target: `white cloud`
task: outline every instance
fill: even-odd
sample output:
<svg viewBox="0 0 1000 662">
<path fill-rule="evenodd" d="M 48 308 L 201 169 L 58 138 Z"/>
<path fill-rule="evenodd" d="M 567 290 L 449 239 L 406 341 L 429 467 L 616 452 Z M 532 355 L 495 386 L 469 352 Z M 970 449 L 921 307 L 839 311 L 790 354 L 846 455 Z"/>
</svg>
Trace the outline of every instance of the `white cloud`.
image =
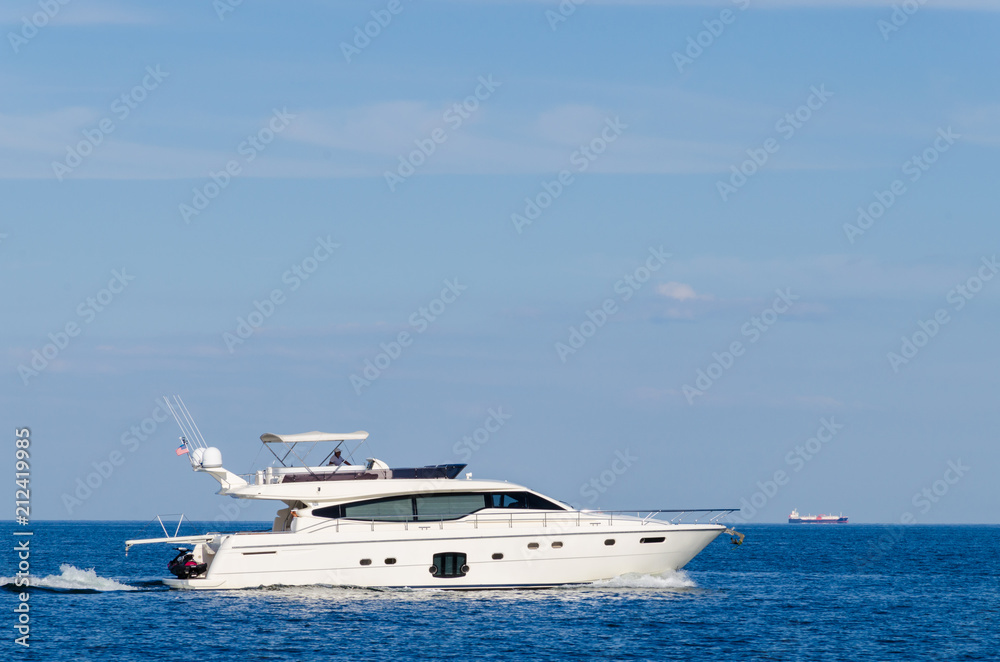
<svg viewBox="0 0 1000 662">
<path fill-rule="evenodd" d="M 809 299 L 840 298 L 878 299 L 907 297 L 944 296 L 955 284 L 963 282 L 979 269 L 981 256 L 973 254 L 950 259 L 946 261 L 927 259 L 918 262 L 890 263 L 874 257 L 848 254 L 825 254 L 757 260 L 725 256 L 705 256 L 672 261 L 672 273 L 682 278 L 710 284 L 714 290 L 727 292 L 726 300 L 734 300 L 739 297 L 759 297 L 779 287 L 790 287 L 795 294 L 807 295 Z M 804 301 L 796 305 L 796 311 L 804 312 Z M 983 296 L 995 296 L 984 291 Z M 993 256 L 991 251 L 984 256 Z"/>
<path fill-rule="evenodd" d="M 665 297 L 679 301 L 695 300 L 702 299 L 711 299 L 711 295 L 701 295 L 697 294 L 691 285 L 673 281 L 658 285 L 656 289 L 657 293 Z"/>
</svg>

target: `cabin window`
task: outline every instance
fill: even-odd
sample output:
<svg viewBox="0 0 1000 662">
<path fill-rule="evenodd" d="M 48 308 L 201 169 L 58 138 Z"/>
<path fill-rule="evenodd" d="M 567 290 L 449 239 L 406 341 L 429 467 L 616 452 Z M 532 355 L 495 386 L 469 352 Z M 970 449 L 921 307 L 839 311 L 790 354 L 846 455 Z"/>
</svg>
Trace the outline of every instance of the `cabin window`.
<svg viewBox="0 0 1000 662">
<path fill-rule="evenodd" d="M 437 494 L 415 497 L 417 520 L 431 520 L 454 519 L 473 513 L 486 507 L 485 495 L 481 493 L 457 493 L 453 494 Z"/>
<path fill-rule="evenodd" d="M 386 558 L 384 562 L 385 562 L 386 565 L 392 565 L 396 563 L 397 562 L 396 558 L 390 557 L 391 558 Z"/>
<path fill-rule="evenodd" d="M 371 565 L 372 562 L 371 559 L 361 559 L 360 561 L 360 565 L 365 566 Z"/>
<path fill-rule="evenodd" d="M 650 537 L 646 538 L 641 538 L 639 542 L 643 544 L 654 543 L 661 543 L 665 541 L 665 537 Z"/>
<path fill-rule="evenodd" d="M 370 521 L 413 521 L 413 510 L 412 497 L 408 496 L 377 499 L 315 509 L 313 515 L 319 517 L 356 519 Z"/>
<path fill-rule="evenodd" d="M 454 552 L 448 553 L 441 553 L 433 555 L 433 564 L 429 569 L 432 575 L 436 577 L 448 578 L 465 576 L 469 569 L 468 565 L 466 565 L 466 554 Z"/>
<path fill-rule="evenodd" d="M 518 497 L 519 495 L 515 493 L 499 493 L 491 495 L 492 507 L 495 508 L 523 508 L 523 502 Z"/>
<path fill-rule="evenodd" d="M 524 492 L 511 492 L 509 493 L 494 493 L 490 495 L 490 507 L 495 508 L 504 508 L 544 510 L 565 510 L 565 508 L 535 494 Z"/>
<path fill-rule="evenodd" d="M 501 553 L 495 553 L 491 556 L 493 560 L 502 560 L 505 556 Z"/>
<path fill-rule="evenodd" d="M 537 495 L 525 492 L 496 493 L 484 492 L 456 492 L 450 493 L 408 495 L 360 501 L 313 509 L 312 515 L 318 517 L 356 519 L 366 521 L 385 521 L 406 522 L 418 520 L 435 521 L 459 518 L 486 508 L 521 509 L 564 511 L 564 507 Z"/>
<path fill-rule="evenodd" d="M 558 549 L 563 547 L 563 543 L 558 541 L 554 542 L 552 542 L 551 547 L 555 549 Z"/>
<path fill-rule="evenodd" d="M 409 521 L 413 519 L 413 510 L 411 498 L 407 496 L 382 499 L 352 504 L 344 504 L 343 509 L 343 516 L 347 518 L 356 519 L 388 521 Z"/>
<path fill-rule="evenodd" d="M 532 543 L 528 543 L 527 547 L 531 550 L 535 550 L 539 548 L 539 543 L 535 542 L 530 542 Z"/>
<path fill-rule="evenodd" d="M 607 546 L 611 546 L 615 545 L 615 539 L 606 539 L 603 543 Z"/>
</svg>

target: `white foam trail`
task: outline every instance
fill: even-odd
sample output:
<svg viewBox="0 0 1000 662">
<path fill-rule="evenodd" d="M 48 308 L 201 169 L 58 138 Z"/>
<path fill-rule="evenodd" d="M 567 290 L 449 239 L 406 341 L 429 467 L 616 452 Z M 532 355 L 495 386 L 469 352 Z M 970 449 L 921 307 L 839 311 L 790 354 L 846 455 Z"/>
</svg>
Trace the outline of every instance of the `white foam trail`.
<svg viewBox="0 0 1000 662">
<path fill-rule="evenodd" d="M 61 574 L 42 577 L 30 577 L 29 583 L 33 587 L 39 587 L 68 590 L 119 591 L 132 591 L 138 589 L 107 578 L 99 577 L 94 569 L 82 570 L 70 564 L 64 564 L 60 566 Z M 0 585 L 15 584 L 15 577 L 1 577 Z"/>
<path fill-rule="evenodd" d="M 654 589 L 671 588 L 684 588 L 695 587 L 696 583 L 682 570 L 678 570 L 656 575 L 625 574 L 608 580 L 599 580 L 594 582 L 592 586 L 604 588 L 650 588 Z"/>
</svg>

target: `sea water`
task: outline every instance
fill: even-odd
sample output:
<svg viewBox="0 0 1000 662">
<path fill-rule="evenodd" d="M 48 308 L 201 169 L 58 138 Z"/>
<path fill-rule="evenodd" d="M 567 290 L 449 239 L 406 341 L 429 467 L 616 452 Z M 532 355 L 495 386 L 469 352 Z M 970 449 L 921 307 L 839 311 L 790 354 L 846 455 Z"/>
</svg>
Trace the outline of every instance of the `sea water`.
<svg viewBox="0 0 1000 662">
<path fill-rule="evenodd" d="M 688 660 L 692 659 L 843 660 L 1000 660 L 1000 526 L 746 525 L 746 543 L 738 547 L 722 535 L 681 571 L 659 576 L 627 576 L 576 587 L 521 591 L 374 590 L 331 587 L 274 587 L 229 591 L 169 591 L 160 581 L 173 554 L 167 545 L 141 546 L 124 555 L 125 539 L 163 535 L 158 526 L 134 522 L 43 522 L 30 525 L 30 649 L 15 643 L 20 588 L 15 586 L 17 525 L 3 522 L 0 532 L 7 541 L 0 566 L 0 625 L 2 660 L 311 660 L 319 658 L 362 660 Z M 185 526 L 182 535 L 218 529 L 218 525 Z M 243 529 L 266 528 L 266 524 L 252 524 Z"/>
</svg>

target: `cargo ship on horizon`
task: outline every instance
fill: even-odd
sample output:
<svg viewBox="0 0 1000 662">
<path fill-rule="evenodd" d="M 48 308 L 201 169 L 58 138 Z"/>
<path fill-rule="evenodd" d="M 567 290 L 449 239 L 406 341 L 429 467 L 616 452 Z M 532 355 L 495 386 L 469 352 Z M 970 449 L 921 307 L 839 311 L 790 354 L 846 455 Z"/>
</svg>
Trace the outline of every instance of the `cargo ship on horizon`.
<svg viewBox="0 0 1000 662">
<path fill-rule="evenodd" d="M 797 509 L 794 509 L 789 516 L 788 523 L 848 523 L 848 518 L 842 514 L 838 516 L 821 514 L 816 516 L 807 516 L 803 517 L 798 513 Z"/>
</svg>

